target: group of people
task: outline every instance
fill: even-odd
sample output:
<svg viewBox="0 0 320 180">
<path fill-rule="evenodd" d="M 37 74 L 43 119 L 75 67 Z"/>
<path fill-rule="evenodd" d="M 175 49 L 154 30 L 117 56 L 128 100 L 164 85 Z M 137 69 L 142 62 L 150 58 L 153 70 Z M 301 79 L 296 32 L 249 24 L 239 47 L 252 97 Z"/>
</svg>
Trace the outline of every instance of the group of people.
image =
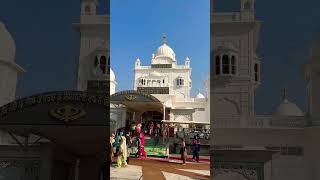
<svg viewBox="0 0 320 180">
<path fill-rule="evenodd" d="M 143 124 L 142 127 L 143 125 L 142 129 L 143 129 L 145 134 L 147 134 L 151 136 L 159 136 L 161 132 L 161 127 L 160 123 L 155 123 L 152 121 L 150 121 L 147 125 Z"/>
<path fill-rule="evenodd" d="M 144 133 L 142 130 L 142 124 L 137 124 L 139 125 L 134 126 L 130 129 L 126 129 L 126 130 L 122 128 L 117 131 L 116 134 L 112 134 L 110 138 L 110 145 L 112 149 L 110 156 L 111 156 L 111 160 L 116 158 L 116 167 L 125 167 L 129 163 L 129 159 L 132 149 L 136 149 L 136 153 L 134 153 L 136 158 L 144 157 L 148 156 L 144 149 L 144 142 L 145 140 Z M 192 141 L 192 146 L 193 160 L 199 163 L 200 141 L 199 135 L 195 135 Z M 182 163 L 186 165 L 187 155 L 187 150 L 186 143 L 184 139 L 182 139 L 180 151 Z M 160 130 L 158 123 L 155 129 L 155 133 L 150 127 L 149 131 L 150 135 L 154 133 L 155 137 L 159 136 L 157 130 Z M 150 123 L 151 128 L 153 123 Z"/>
<path fill-rule="evenodd" d="M 129 162 L 129 159 L 131 152 L 132 147 L 136 147 L 137 151 L 135 155 L 137 157 L 147 156 L 147 154 L 144 150 L 144 134 L 141 130 L 141 126 L 140 124 L 136 126 L 134 131 L 130 131 L 130 130 L 125 131 L 123 128 L 118 130 L 115 135 L 114 133 L 110 138 L 110 145 L 112 148 L 111 155 L 110 153 L 111 159 L 111 163 L 112 165 L 112 160 L 115 156 L 116 160 L 117 164 L 116 167 L 126 167 Z"/>
<path fill-rule="evenodd" d="M 199 162 L 200 143 L 199 136 L 195 135 L 193 140 L 192 143 L 193 161 Z M 180 153 L 183 166 L 184 165 L 186 164 L 187 156 L 187 150 L 186 143 L 184 139 L 182 139 L 181 147 L 180 149 Z"/>
</svg>

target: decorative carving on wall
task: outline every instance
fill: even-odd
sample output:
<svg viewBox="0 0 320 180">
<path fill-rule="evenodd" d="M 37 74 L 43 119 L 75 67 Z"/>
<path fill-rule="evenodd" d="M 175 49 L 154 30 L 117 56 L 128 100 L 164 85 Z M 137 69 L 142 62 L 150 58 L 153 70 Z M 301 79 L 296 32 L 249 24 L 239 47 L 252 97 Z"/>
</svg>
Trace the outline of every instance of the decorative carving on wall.
<svg viewBox="0 0 320 180">
<path fill-rule="evenodd" d="M 210 173 L 214 180 L 218 175 L 224 175 L 228 176 L 231 174 L 238 174 L 241 179 L 248 180 L 263 180 L 264 178 L 264 163 L 244 162 L 217 162 L 217 161 L 212 164 L 211 170 L 212 169 L 214 170 Z"/>
<path fill-rule="evenodd" d="M 174 113 L 174 120 L 177 121 L 192 121 L 192 114 L 188 113 L 180 112 L 178 113 Z"/>
<path fill-rule="evenodd" d="M 257 170 L 252 169 L 238 168 L 216 168 L 218 169 L 214 169 L 215 173 L 213 173 L 213 178 L 217 177 L 217 175 L 222 174 L 220 175 L 231 173 L 239 174 L 243 179 L 250 180 L 258 180 L 258 175 L 256 171 Z"/>
<path fill-rule="evenodd" d="M 136 96 L 132 94 L 129 94 L 125 96 L 126 99 L 130 101 L 132 101 L 136 99 L 137 97 Z"/>
<path fill-rule="evenodd" d="M 94 95 L 86 92 L 76 91 L 60 91 L 58 92 L 52 92 L 35 95 L 31 96 L 18 100 L 12 102 L 8 104 L 1 107 L 0 108 L 0 118 L 4 118 L 11 112 L 20 112 L 24 109 L 30 107 L 40 104 L 59 104 L 67 102 L 69 102 L 73 104 L 79 104 L 77 103 L 86 104 L 97 104 L 102 105 L 109 109 L 110 102 L 109 101 L 109 95 L 95 94 Z"/>
<path fill-rule="evenodd" d="M 80 118 L 84 116 L 86 113 L 82 108 L 77 106 L 71 105 L 62 105 L 64 106 L 57 107 L 53 109 L 50 111 L 50 115 L 56 118 L 65 122 L 69 122 Z"/>
<path fill-rule="evenodd" d="M 225 97 L 224 100 L 228 102 L 229 102 L 234 105 L 236 109 L 238 114 L 240 114 L 240 108 L 237 102 L 234 100 L 227 97 Z"/>
<path fill-rule="evenodd" d="M 158 99 L 151 95 L 140 91 L 130 90 L 128 90 L 124 91 L 118 92 L 114 94 L 110 95 L 111 101 L 117 100 L 119 98 L 124 96 L 124 97 L 128 95 L 134 95 L 138 98 L 139 96 L 140 100 L 142 97 L 144 101 L 149 100 L 147 101 L 157 102 L 161 102 Z"/>
</svg>

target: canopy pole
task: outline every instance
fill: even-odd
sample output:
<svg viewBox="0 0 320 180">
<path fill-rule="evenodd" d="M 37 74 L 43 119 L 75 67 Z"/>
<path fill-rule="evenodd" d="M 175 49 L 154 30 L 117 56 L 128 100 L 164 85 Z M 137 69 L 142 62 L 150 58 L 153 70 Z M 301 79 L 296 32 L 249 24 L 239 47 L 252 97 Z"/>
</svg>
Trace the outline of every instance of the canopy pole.
<svg viewBox="0 0 320 180">
<path fill-rule="evenodd" d="M 163 102 L 163 120 L 167 119 L 165 118 L 166 116 L 165 106 L 165 102 Z M 163 145 L 164 143 L 164 133 L 163 131 L 162 133 L 163 139 L 162 137 L 163 141 Z M 162 127 L 164 127 L 163 124 Z M 162 130 L 164 131 L 164 129 Z"/>
</svg>

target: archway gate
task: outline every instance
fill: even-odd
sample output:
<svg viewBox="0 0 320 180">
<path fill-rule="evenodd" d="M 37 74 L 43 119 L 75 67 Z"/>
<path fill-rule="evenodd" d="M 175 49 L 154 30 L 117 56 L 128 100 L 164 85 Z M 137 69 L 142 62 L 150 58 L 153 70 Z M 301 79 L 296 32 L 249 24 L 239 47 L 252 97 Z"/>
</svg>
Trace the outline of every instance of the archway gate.
<svg viewBox="0 0 320 180">
<path fill-rule="evenodd" d="M 67 178 L 80 180 L 89 179 L 98 179 L 102 176 L 107 176 L 105 165 L 110 159 L 108 155 L 110 148 L 106 148 L 106 144 L 109 132 L 109 123 L 108 119 L 109 113 L 109 96 L 77 91 L 58 91 L 38 94 L 14 101 L 4 106 L 0 107 L 0 127 L 1 131 L 10 135 L 15 144 L 3 146 L 0 146 L 0 159 L 1 163 L 9 164 L 5 168 L 27 174 L 19 174 L 26 179 L 67 179 Z M 34 139 L 30 137 L 39 137 Z"/>
<path fill-rule="evenodd" d="M 128 90 L 126 91 L 122 91 L 114 94 L 110 96 L 110 101 L 114 109 L 125 107 L 127 112 L 128 117 L 125 118 L 126 123 L 125 124 L 126 128 L 130 128 L 131 124 L 136 124 L 140 123 L 142 124 L 146 123 L 142 121 L 142 115 L 146 112 L 154 112 L 154 111 L 162 113 L 162 117 L 166 117 L 165 105 L 155 97 L 149 94 L 134 90 Z M 161 143 L 156 145 L 152 142 L 155 140 L 149 137 L 146 137 L 145 142 L 145 149 L 148 155 L 161 156 L 169 156 L 169 148 L 167 144 L 160 140 Z M 157 122 L 162 123 L 162 119 Z M 123 121 L 120 118 L 119 121 Z M 122 122 L 118 124 L 123 124 Z"/>
</svg>

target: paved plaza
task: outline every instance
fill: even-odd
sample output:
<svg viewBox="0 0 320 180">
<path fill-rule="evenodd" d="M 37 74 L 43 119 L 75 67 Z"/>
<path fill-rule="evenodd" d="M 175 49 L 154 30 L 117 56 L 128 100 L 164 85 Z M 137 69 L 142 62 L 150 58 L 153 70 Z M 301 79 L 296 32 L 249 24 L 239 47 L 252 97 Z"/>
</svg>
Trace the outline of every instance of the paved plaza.
<svg viewBox="0 0 320 180">
<path fill-rule="evenodd" d="M 110 176 L 112 180 L 143 180 L 141 179 L 147 180 L 151 179 L 152 180 L 210 180 L 210 163 L 199 163 L 189 162 L 188 161 L 186 165 L 182 165 L 180 161 L 174 160 L 167 161 L 163 161 L 152 159 L 130 159 L 130 163 L 127 167 L 121 168 L 110 167 Z"/>
</svg>

